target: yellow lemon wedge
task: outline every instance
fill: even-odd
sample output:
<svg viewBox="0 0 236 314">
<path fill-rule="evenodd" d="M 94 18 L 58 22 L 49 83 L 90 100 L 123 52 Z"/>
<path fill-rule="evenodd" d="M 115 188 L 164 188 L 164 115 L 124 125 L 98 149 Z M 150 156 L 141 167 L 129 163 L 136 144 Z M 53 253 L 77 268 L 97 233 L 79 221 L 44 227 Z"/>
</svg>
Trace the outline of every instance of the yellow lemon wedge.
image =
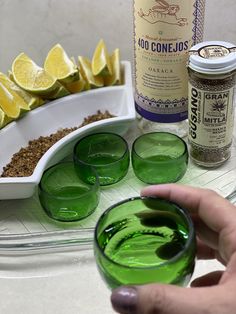
<svg viewBox="0 0 236 314">
<path fill-rule="evenodd" d="M 30 110 L 35 108 L 43 104 L 44 102 L 41 98 L 32 95 L 21 88 L 15 83 L 13 77 L 12 72 L 9 71 L 8 76 L 9 74 L 9 77 L 4 74 L 0 72 L 0 81 L 6 88 L 12 92 L 14 92 L 23 99 L 28 106 Z"/>
<path fill-rule="evenodd" d="M 56 44 L 48 53 L 46 59 L 44 63 L 44 69 L 52 76 L 62 83 L 69 83 L 79 79 L 79 72 L 77 67 L 73 61 L 69 58 L 67 54 L 63 48 L 60 44 Z"/>
<path fill-rule="evenodd" d="M 21 116 L 21 114 L 27 111 L 29 111 L 29 107 L 28 106 L 20 96 L 13 92 L 10 92 L 0 81 L 0 107 L 4 112 L 8 118 L 12 120 L 17 119 Z"/>
<path fill-rule="evenodd" d="M 58 89 L 62 91 L 59 93 L 60 97 L 70 94 L 59 82 L 58 83 L 56 78 L 52 76 L 46 71 L 40 67 L 31 59 L 24 53 L 22 53 L 16 57 L 12 65 L 12 72 L 14 80 L 20 87 L 31 93 L 38 95 L 43 98 L 48 98 L 47 96 L 58 93 Z"/>
<path fill-rule="evenodd" d="M 79 63 L 79 67 L 81 74 L 85 80 L 86 82 L 86 84 L 85 89 L 101 87 L 104 86 L 104 82 L 103 77 L 93 75 L 92 70 L 91 63 L 89 59 L 85 57 L 79 56 L 78 59 Z"/>
<path fill-rule="evenodd" d="M 121 72 L 120 55 L 120 51 L 117 47 L 117 49 L 115 49 L 110 58 L 111 63 L 112 67 L 112 75 L 104 77 L 104 81 L 106 86 L 118 85 L 121 84 Z"/>
<path fill-rule="evenodd" d="M 112 67 L 109 55 L 105 44 L 103 39 L 101 39 L 97 45 L 93 55 L 92 62 L 92 72 L 94 76 L 101 75 L 101 76 L 112 75 Z"/>
</svg>

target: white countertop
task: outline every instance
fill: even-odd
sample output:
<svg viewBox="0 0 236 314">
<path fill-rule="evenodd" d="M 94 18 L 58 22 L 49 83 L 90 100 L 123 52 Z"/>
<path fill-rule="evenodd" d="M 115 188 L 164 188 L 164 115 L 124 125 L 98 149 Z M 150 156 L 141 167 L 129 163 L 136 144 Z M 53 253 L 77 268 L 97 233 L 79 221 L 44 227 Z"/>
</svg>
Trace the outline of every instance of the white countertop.
<svg viewBox="0 0 236 314">
<path fill-rule="evenodd" d="M 0 313 L 5 314 L 14 314 L 16 313 L 29 314 L 109 314 L 114 313 L 110 304 L 110 292 L 103 282 L 98 273 L 95 264 L 91 262 L 79 269 L 72 271 L 66 271 L 59 274 L 53 274 L 47 277 L 0 279 L 0 293 L 1 297 L 0 306 Z M 193 278 L 211 271 L 222 269 L 222 265 L 215 260 L 211 261 L 198 261 Z"/>
</svg>

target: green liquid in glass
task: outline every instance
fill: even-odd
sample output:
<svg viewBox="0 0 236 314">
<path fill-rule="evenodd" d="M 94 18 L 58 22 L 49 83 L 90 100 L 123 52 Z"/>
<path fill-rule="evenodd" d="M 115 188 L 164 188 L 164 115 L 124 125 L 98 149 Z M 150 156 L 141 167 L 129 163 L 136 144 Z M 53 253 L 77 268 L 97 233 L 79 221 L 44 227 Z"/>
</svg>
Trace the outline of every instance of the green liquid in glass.
<svg viewBox="0 0 236 314">
<path fill-rule="evenodd" d="M 107 154 L 97 153 L 99 154 L 93 154 L 88 156 L 86 162 L 94 167 L 97 172 L 98 178 L 99 176 L 99 181 L 100 185 L 108 185 L 113 184 L 117 182 L 127 174 L 129 163 L 129 156 L 128 152 L 121 160 L 121 157 L 117 155 Z M 86 182 L 90 183 L 94 183 L 95 179 L 96 179 L 94 175 L 91 175 L 91 166 L 86 167 L 82 164 L 77 163 L 78 172 Z"/>
<path fill-rule="evenodd" d="M 170 156 L 164 155 L 155 155 L 157 156 L 146 157 L 145 161 L 138 159 L 133 158 L 133 168 L 136 175 L 140 180 L 146 183 L 150 184 L 154 184 L 171 182 L 175 182 L 179 180 L 183 175 L 186 171 L 187 163 L 184 159 L 176 160 Z"/>
<path fill-rule="evenodd" d="M 77 173 L 73 162 L 63 162 L 55 165 L 46 170 L 44 173 L 39 186 L 39 197 L 41 205 L 49 216 L 54 219 L 61 221 L 76 221 L 86 217 L 92 213 L 97 206 L 99 199 L 99 191 L 98 180 L 94 180 L 95 185 L 89 185 L 82 180 L 80 178 Z"/>
<path fill-rule="evenodd" d="M 97 154 L 93 155 L 90 155 L 86 161 L 88 163 L 94 165 L 105 165 L 116 162 L 118 159 L 119 161 L 119 157 L 117 156 L 106 154 Z"/>
<path fill-rule="evenodd" d="M 53 195 L 57 197 L 70 198 L 77 198 L 79 197 L 88 191 L 88 189 L 83 187 L 77 186 L 66 186 L 59 189 L 55 190 L 54 189 Z"/>
<path fill-rule="evenodd" d="M 110 240 L 105 250 L 105 254 L 115 261 L 127 266 L 142 267 L 146 267 L 158 265 L 179 253 L 179 249 L 180 250 L 184 247 L 185 241 L 183 235 L 179 232 L 173 232 L 173 230 L 160 228 L 160 232 L 156 231 L 155 232 L 144 230 L 136 231 L 132 233 L 124 234 L 119 240 L 114 237 Z"/>
<path fill-rule="evenodd" d="M 141 284 L 154 282 L 169 283 L 184 285 L 189 281 L 194 267 L 194 260 L 195 246 L 193 244 L 188 251 L 179 258 L 174 259 L 179 253 L 184 251 L 189 233 L 186 226 L 180 223 L 177 215 L 173 213 L 161 213 L 159 215 L 153 211 L 143 213 L 139 213 L 118 221 L 107 226 L 99 236 L 98 241 L 108 259 L 100 257 L 100 271 L 105 280 L 112 289 L 120 285 Z"/>
<path fill-rule="evenodd" d="M 139 220 L 133 219 L 125 219 L 107 227 L 104 231 L 106 242 L 104 251 L 107 256 L 114 261 L 126 266 L 141 267 L 148 267 L 158 265 L 173 257 L 181 251 L 184 247 L 188 237 L 187 229 L 186 231 L 174 222 L 171 226 L 169 217 L 162 217 L 162 225 L 155 227 L 142 226 L 139 222 Z M 122 225 L 122 229 L 118 232 L 115 231 Z"/>
<path fill-rule="evenodd" d="M 173 160 L 175 159 L 170 156 L 166 155 L 154 155 L 156 156 L 151 156 L 145 159 L 148 161 L 154 162 L 158 162 L 163 161 L 161 162 Z"/>
<path fill-rule="evenodd" d="M 162 132 L 152 132 L 154 133 L 144 134 L 137 138 L 133 144 L 131 158 L 132 156 L 132 164 L 135 175 L 142 181 L 148 184 L 154 184 L 175 182 L 182 178 L 187 169 L 188 161 L 188 152 L 186 143 L 180 138 L 173 134 Z"/>
</svg>

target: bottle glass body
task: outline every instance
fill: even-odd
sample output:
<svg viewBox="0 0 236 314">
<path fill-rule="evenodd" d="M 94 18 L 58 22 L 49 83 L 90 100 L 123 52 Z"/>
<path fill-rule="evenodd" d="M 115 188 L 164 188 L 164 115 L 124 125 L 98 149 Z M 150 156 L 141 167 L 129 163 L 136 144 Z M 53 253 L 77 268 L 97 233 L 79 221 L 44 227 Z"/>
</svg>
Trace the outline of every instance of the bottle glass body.
<svg viewBox="0 0 236 314">
<path fill-rule="evenodd" d="M 177 0 L 173 1 L 165 0 L 134 0 L 134 70 L 135 92 L 135 103 L 138 119 L 138 125 L 143 132 L 156 131 L 166 131 L 174 133 L 180 136 L 187 135 L 188 122 L 187 124 L 188 90 L 187 86 L 188 78 L 186 64 L 188 56 L 188 52 L 192 45 L 202 41 L 204 16 L 205 0 Z"/>
</svg>

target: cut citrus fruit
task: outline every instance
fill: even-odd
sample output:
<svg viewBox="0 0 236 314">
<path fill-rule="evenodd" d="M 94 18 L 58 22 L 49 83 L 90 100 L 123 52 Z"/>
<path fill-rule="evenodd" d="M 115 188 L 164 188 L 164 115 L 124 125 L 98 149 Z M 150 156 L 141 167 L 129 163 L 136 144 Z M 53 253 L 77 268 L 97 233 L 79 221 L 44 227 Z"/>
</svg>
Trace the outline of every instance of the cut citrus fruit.
<svg viewBox="0 0 236 314">
<path fill-rule="evenodd" d="M 76 81 L 70 83 L 64 84 L 65 88 L 71 93 L 77 93 L 82 91 L 85 90 L 86 86 L 86 82 L 82 75 L 80 75 L 80 79 Z"/>
<path fill-rule="evenodd" d="M 0 107 L 4 112 L 10 119 L 15 119 L 19 118 L 21 114 L 27 111 L 29 111 L 29 107 L 28 106 L 20 96 L 13 92 L 10 92 L 0 81 Z"/>
<path fill-rule="evenodd" d="M 0 108 L 0 129 L 2 128 L 7 124 L 13 120 L 7 116 L 4 111 Z"/>
<path fill-rule="evenodd" d="M 12 92 L 14 92 L 19 95 L 18 96 L 22 98 L 28 106 L 30 110 L 35 108 L 43 104 L 44 102 L 41 98 L 32 95 L 21 88 L 13 81 L 13 76 L 11 72 L 9 72 L 9 77 L 8 77 L 4 74 L 0 72 L 0 81 L 6 88 Z"/>
<path fill-rule="evenodd" d="M 57 82 L 56 78 L 52 76 L 42 68 L 40 67 L 24 53 L 19 54 L 13 62 L 12 69 L 12 73 L 15 81 L 19 86 L 27 91 L 45 98 L 49 95 L 56 92 L 60 89 L 62 89 L 62 85 L 58 82 Z M 68 94 L 68 91 L 65 90 L 64 94 Z"/>
<path fill-rule="evenodd" d="M 91 63 L 89 59 L 85 57 L 79 56 L 78 59 L 80 68 L 79 68 L 82 75 L 86 82 L 87 83 L 85 87 L 86 89 L 100 87 L 104 86 L 104 82 L 103 77 L 97 76 L 95 77 L 92 72 L 92 70 Z"/>
<path fill-rule="evenodd" d="M 47 72 L 58 80 L 62 83 L 69 83 L 79 79 L 79 72 L 77 67 L 73 61 L 69 58 L 67 54 L 63 48 L 60 44 L 56 44 L 49 52 L 44 63 L 44 68 Z"/>
<path fill-rule="evenodd" d="M 88 85 L 82 74 L 79 71 L 79 79 L 74 81 L 70 83 L 63 84 L 67 90 L 71 93 L 76 93 L 80 92 L 84 90 L 86 90 L 86 85 Z M 72 58 L 71 56 L 71 60 L 77 68 L 76 62 L 73 56 Z M 87 89 L 89 89 L 88 87 Z"/>
<path fill-rule="evenodd" d="M 121 73 L 120 56 L 120 51 L 117 47 L 117 49 L 115 49 L 110 58 L 112 67 L 112 75 L 104 77 L 104 81 L 106 86 L 118 85 L 121 84 Z"/>
<path fill-rule="evenodd" d="M 112 75 L 112 66 L 111 64 L 109 55 L 105 44 L 103 40 L 101 39 L 98 44 L 93 55 L 92 62 L 92 72 L 94 76 L 101 75 L 101 76 Z"/>
<path fill-rule="evenodd" d="M 68 90 L 62 85 L 60 84 L 59 88 L 54 91 L 46 96 L 46 99 L 50 100 L 54 100 L 58 98 L 60 98 L 66 96 L 70 94 Z"/>
</svg>

